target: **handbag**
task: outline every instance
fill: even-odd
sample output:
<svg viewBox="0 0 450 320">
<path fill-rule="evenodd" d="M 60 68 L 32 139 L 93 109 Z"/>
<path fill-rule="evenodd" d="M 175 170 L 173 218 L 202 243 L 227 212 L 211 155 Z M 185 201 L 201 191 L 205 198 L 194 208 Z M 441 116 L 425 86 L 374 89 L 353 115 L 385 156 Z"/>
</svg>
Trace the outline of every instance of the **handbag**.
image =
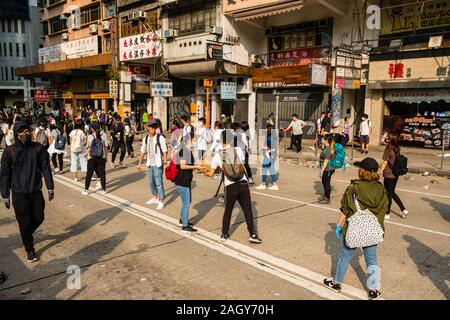
<svg viewBox="0 0 450 320">
<path fill-rule="evenodd" d="M 347 246 L 351 248 L 362 248 L 376 245 L 382 242 L 384 237 L 384 232 L 376 216 L 368 209 L 362 210 L 355 193 L 353 193 L 352 198 L 357 210 L 352 216 L 347 219 L 348 225 L 345 240 Z"/>
</svg>

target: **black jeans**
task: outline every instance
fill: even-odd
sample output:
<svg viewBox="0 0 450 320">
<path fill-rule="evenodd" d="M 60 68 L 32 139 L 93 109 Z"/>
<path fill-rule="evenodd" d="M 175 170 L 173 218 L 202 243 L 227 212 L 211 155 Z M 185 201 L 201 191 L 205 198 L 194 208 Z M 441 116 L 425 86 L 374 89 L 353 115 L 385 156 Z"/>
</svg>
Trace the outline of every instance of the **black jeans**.
<svg viewBox="0 0 450 320">
<path fill-rule="evenodd" d="M 113 142 L 112 151 L 112 162 L 114 163 L 120 148 L 120 162 L 122 163 L 125 157 L 126 151 L 125 141 L 114 140 Z"/>
<path fill-rule="evenodd" d="M 96 174 L 97 178 L 100 178 L 101 186 L 103 190 L 106 190 L 106 169 L 105 171 L 106 164 L 106 160 L 103 158 L 90 158 L 88 161 L 87 167 L 87 171 L 85 181 L 85 190 L 89 189 L 92 178 L 94 171 Z"/>
<path fill-rule="evenodd" d="M 332 176 L 335 172 L 334 168 L 333 170 L 325 170 L 322 175 L 322 182 L 324 190 L 324 197 L 328 199 L 330 199 L 331 195 L 331 180 Z"/>
<path fill-rule="evenodd" d="M 44 219 L 45 202 L 41 191 L 31 193 L 18 193 L 12 192 L 12 203 L 19 226 L 22 241 L 27 252 L 34 251 L 34 239 L 33 234 L 39 227 L 43 223 Z"/>
<path fill-rule="evenodd" d="M 392 199 L 395 199 L 394 200 L 400 208 L 401 211 L 405 210 L 405 208 L 401 200 L 395 191 L 398 180 L 398 176 L 397 178 L 384 178 L 384 186 L 387 192 L 388 200 L 389 201 L 388 210 L 386 214 L 390 214 L 391 207 L 392 203 Z"/>
<path fill-rule="evenodd" d="M 130 137 L 126 137 L 126 147 L 128 155 L 130 156 L 134 155 L 134 150 L 132 145 L 134 140 L 134 136 Z"/>
<path fill-rule="evenodd" d="M 225 208 L 222 225 L 222 234 L 228 234 L 231 221 L 232 212 L 234 208 L 236 201 L 238 201 L 244 214 L 248 230 L 250 235 L 254 234 L 253 214 L 250 193 L 249 187 L 247 182 L 237 182 L 225 187 Z"/>
<path fill-rule="evenodd" d="M 298 135 L 292 135 L 291 140 L 291 149 L 293 145 L 294 146 L 296 147 L 297 152 L 300 152 L 302 149 L 302 134 Z"/>
<path fill-rule="evenodd" d="M 252 173 L 251 168 L 249 164 L 249 156 L 248 152 L 245 152 L 245 161 L 244 165 L 248 178 L 252 178 Z"/>
<path fill-rule="evenodd" d="M 63 158 L 64 154 L 62 153 L 56 154 L 58 153 L 53 153 L 51 159 L 52 163 L 56 170 L 57 167 L 58 169 L 58 163 L 59 165 L 59 170 L 62 171 L 63 169 Z M 58 158 L 58 162 L 57 164 L 56 158 Z"/>
</svg>

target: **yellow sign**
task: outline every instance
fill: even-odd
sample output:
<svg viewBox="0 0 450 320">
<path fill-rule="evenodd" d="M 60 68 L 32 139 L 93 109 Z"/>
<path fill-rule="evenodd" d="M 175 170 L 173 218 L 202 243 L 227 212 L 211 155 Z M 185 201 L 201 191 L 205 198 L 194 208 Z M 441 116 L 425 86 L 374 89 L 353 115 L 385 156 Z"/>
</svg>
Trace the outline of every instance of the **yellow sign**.
<svg viewBox="0 0 450 320">
<path fill-rule="evenodd" d="M 213 80 L 209 80 L 205 79 L 203 81 L 203 86 L 207 88 L 209 88 L 213 87 Z"/>
<path fill-rule="evenodd" d="M 124 117 L 126 112 L 131 113 L 131 106 L 129 105 L 120 105 L 118 110 L 118 114 L 122 117 Z"/>
<path fill-rule="evenodd" d="M 91 99 L 109 99 L 111 98 L 109 94 L 110 93 L 100 93 L 96 94 L 92 94 L 90 95 Z"/>
<path fill-rule="evenodd" d="M 359 80 L 353 80 L 352 83 L 352 88 L 355 89 L 360 89 L 361 83 L 361 81 Z"/>
<path fill-rule="evenodd" d="M 386 9 L 382 9 L 382 18 L 380 35 L 411 32 L 415 30 L 423 30 L 427 29 L 449 27 L 450 25 L 450 0 L 435 0 L 424 3 L 422 2 L 409 5 L 396 6 L 398 1 L 391 0 L 385 2 Z"/>
</svg>

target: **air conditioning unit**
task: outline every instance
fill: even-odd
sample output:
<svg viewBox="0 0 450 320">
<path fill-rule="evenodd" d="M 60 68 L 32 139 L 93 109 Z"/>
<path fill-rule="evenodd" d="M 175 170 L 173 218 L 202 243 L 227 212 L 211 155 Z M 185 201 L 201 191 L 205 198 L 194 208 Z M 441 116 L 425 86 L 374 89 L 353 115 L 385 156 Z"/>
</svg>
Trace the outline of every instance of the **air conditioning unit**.
<svg viewBox="0 0 450 320">
<path fill-rule="evenodd" d="M 69 34 L 67 33 L 63 33 L 62 36 L 62 40 L 65 41 L 69 40 Z"/>
<path fill-rule="evenodd" d="M 223 28 L 219 26 L 214 26 L 211 32 L 211 34 L 218 35 L 220 36 L 223 35 Z"/>
<path fill-rule="evenodd" d="M 102 24 L 102 30 L 105 32 L 109 32 L 110 30 L 110 21 L 103 21 Z"/>
<path fill-rule="evenodd" d="M 428 47 L 436 49 L 441 47 L 443 40 L 443 36 L 441 35 L 437 36 L 432 36 L 430 37 Z"/>
<path fill-rule="evenodd" d="M 145 19 L 146 17 L 145 12 L 143 11 L 135 11 L 137 12 L 133 12 L 132 16 L 132 20 L 136 20 Z"/>
<path fill-rule="evenodd" d="M 98 25 L 96 24 L 93 24 L 89 25 L 89 33 L 92 34 L 97 34 L 98 30 Z"/>
<path fill-rule="evenodd" d="M 164 30 L 164 38 L 167 39 L 172 39 L 178 36 L 177 31 L 178 30 L 171 29 L 167 29 L 169 30 Z"/>
<path fill-rule="evenodd" d="M 60 16 L 60 20 L 67 20 L 68 18 L 69 17 L 63 14 L 61 15 Z"/>
</svg>

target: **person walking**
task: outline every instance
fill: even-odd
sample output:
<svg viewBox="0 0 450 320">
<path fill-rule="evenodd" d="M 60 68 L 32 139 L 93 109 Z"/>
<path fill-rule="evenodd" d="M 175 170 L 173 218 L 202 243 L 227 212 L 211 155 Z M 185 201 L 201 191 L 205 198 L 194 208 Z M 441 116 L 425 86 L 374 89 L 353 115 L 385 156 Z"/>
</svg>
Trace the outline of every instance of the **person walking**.
<svg viewBox="0 0 450 320">
<path fill-rule="evenodd" d="M 141 121 L 143 130 L 144 130 L 144 127 L 145 129 L 149 120 L 149 114 L 147 110 L 146 109 L 142 115 L 142 117 Z"/>
<path fill-rule="evenodd" d="M 198 161 L 202 161 L 205 153 L 208 148 L 208 128 L 205 127 L 206 119 L 204 118 L 200 118 L 198 124 L 196 131 L 195 129 L 195 134 L 197 143 Z"/>
<path fill-rule="evenodd" d="M 33 142 L 37 142 L 41 144 L 44 148 L 48 149 L 49 145 L 49 139 L 50 133 L 47 127 L 46 123 L 44 119 L 40 119 L 42 120 L 39 120 L 38 125 L 33 133 L 32 140 Z"/>
<path fill-rule="evenodd" d="M 62 173 L 63 169 L 63 159 L 66 153 L 65 148 L 66 140 L 62 133 L 62 131 L 55 125 L 50 126 L 51 131 L 49 139 L 50 144 L 48 152 L 51 156 L 51 160 L 54 167 L 55 168 L 54 173 Z"/>
<path fill-rule="evenodd" d="M 88 158 L 86 178 L 85 179 L 85 190 L 81 193 L 84 195 L 88 195 L 91 182 L 94 172 L 95 172 L 97 178 L 99 178 L 102 190 L 102 194 L 105 195 L 106 193 L 106 167 L 108 151 L 108 139 L 106 133 L 102 129 L 99 123 L 93 123 L 91 126 L 91 134 L 87 137 L 87 141 L 86 156 Z"/>
<path fill-rule="evenodd" d="M 294 145 L 297 153 L 300 153 L 302 149 L 302 144 L 303 128 L 308 124 L 302 120 L 298 118 L 300 117 L 296 114 L 293 114 L 291 118 L 292 120 L 290 124 L 287 128 L 281 130 L 284 132 L 286 132 L 292 129 L 291 141 L 290 146 L 287 150 L 293 150 Z"/>
<path fill-rule="evenodd" d="M 42 177 L 44 177 L 45 182 L 48 193 L 48 198 L 51 202 L 54 197 L 54 183 L 51 171 L 48 152 L 41 144 L 31 141 L 31 132 L 27 123 L 23 121 L 19 121 L 14 124 L 14 129 L 15 143 L 7 147 L 3 154 L 1 159 L 0 178 L 0 184 L 2 200 L 6 208 L 10 209 L 10 197 L 12 193 L 12 202 L 26 254 L 26 258 L 28 262 L 34 262 L 39 259 L 35 251 L 33 234 L 37 230 L 44 220 L 44 213 L 45 203 L 42 191 Z"/>
<path fill-rule="evenodd" d="M 78 168 L 79 166 L 82 172 L 87 172 L 87 161 L 85 153 L 86 136 L 83 130 L 84 126 L 82 121 L 78 120 L 74 126 L 74 130 L 72 130 L 69 137 L 70 137 L 71 161 L 70 172 L 74 173 L 74 181 L 77 182 L 79 181 L 78 176 Z"/>
<path fill-rule="evenodd" d="M 348 143 L 350 139 L 349 135 L 352 125 L 350 125 L 348 117 L 346 117 L 345 116 L 344 121 L 342 132 L 343 139 L 342 144 L 344 146 Z"/>
<path fill-rule="evenodd" d="M 160 133 L 159 135 L 156 131 L 158 127 L 157 121 L 153 120 L 148 122 L 147 126 L 148 130 L 148 133 L 142 141 L 140 158 L 138 164 L 138 171 L 141 172 L 141 165 L 145 156 L 150 189 L 153 196 L 146 204 L 157 204 L 157 210 L 163 209 L 164 205 L 163 201 L 165 197 L 163 182 L 163 173 L 167 160 L 167 150 L 166 139 Z"/>
<path fill-rule="evenodd" d="M 7 120 L 7 122 L 5 128 L 6 129 L 5 136 L 5 140 L 6 146 L 9 146 L 15 143 L 14 133 L 13 128 L 14 124 L 13 119 L 9 117 Z"/>
<path fill-rule="evenodd" d="M 71 131 L 74 129 L 74 123 L 72 119 L 68 116 L 65 118 L 64 125 L 64 130 L 66 134 L 67 140 L 67 144 L 70 145 L 70 139 L 69 139 Z"/>
<path fill-rule="evenodd" d="M 388 207 L 388 200 L 386 192 L 383 186 L 379 181 L 378 168 L 378 164 L 376 160 L 372 158 L 367 158 L 362 161 L 353 163 L 359 168 L 358 174 L 359 180 L 352 180 L 351 184 L 346 190 L 341 201 L 341 212 L 336 226 L 335 233 L 337 238 L 342 239 L 340 252 L 334 277 L 323 279 L 324 285 L 336 292 L 341 291 L 345 275 L 356 248 L 350 248 L 347 243 L 346 237 L 349 225 L 349 219 L 358 211 L 357 206 L 362 210 L 369 210 L 377 219 L 383 231 L 385 215 Z M 368 276 L 377 281 L 367 281 L 368 287 L 368 299 L 376 299 L 381 296 L 379 278 L 380 280 L 380 269 L 377 262 L 377 244 L 362 248 L 368 271 Z M 368 230 L 359 230 L 367 234 Z"/>
<path fill-rule="evenodd" d="M 209 150 L 213 152 L 214 152 L 218 151 L 221 147 L 222 146 L 221 141 L 221 135 L 224 129 L 223 125 L 220 121 L 216 121 L 214 125 L 213 142 L 212 142 Z"/>
<path fill-rule="evenodd" d="M 169 153 L 173 154 L 173 152 L 178 144 L 178 142 L 180 139 L 182 132 L 182 131 L 180 128 L 180 126 L 176 120 L 172 121 L 172 126 L 170 130 L 171 134 L 171 138 L 170 136 L 171 142 L 170 146 L 171 148 L 171 152 Z"/>
<path fill-rule="evenodd" d="M 409 212 L 405 207 L 402 201 L 396 192 L 396 188 L 398 181 L 399 177 L 394 175 L 392 168 L 394 165 L 396 157 L 400 152 L 399 140 L 397 135 L 393 134 L 389 134 L 386 147 L 383 154 L 382 158 L 383 162 L 380 169 L 380 173 L 382 173 L 384 178 L 384 182 L 383 183 L 386 190 L 389 202 L 388 203 L 388 208 L 385 217 L 386 221 L 390 219 L 390 213 L 393 199 L 399 207 L 401 211 L 401 217 L 405 219 Z"/>
<path fill-rule="evenodd" d="M 221 241 L 226 241 L 229 237 L 229 229 L 231 221 L 231 217 L 236 201 L 238 201 L 244 214 L 249 234 L 249 242 L 258 244 L 262 242 L 256 232 L 254 225 L 250 190 L 244 168 L 245 156 L 240 148 L 229 146 L 234 139 L 234 135 L 228 130 L 224 130 L 221 137 L 222 145 L 222 151 L 215 154 L 212 160 L 210 170 L 203 170 L 206 176 L 213 176 L 217 168 L 221 168 L 223 173 L 223 179 L 225 187 L 225 207 L 222 224 L 222 230 Z"/>
<path fill-rule="evenodd" d="M 360 125 L 359 133 L 360 137 L 362 150 L 361 151 L 362 154 L 368 154 L 368 147 L 370 139 L 370 136 L 372 132 L 372 126 L 367 114 L 362 115 L 362 121 Z"/>
<path fill-rule="evenodd" d="M 335 168 L 331 165 L 331 161 L 334 156 L 334 143 L 332 135 L 329 134 L 324 137 L 323 149 L 320 155 L 320 167 L 321 171 L 319 176 L 321 179 L 324 190 L 324 195 L 317 200 L 321 204 L 331 204 L 331 180 L 332 176 L 335 172 Z"/>
<path fill-rule="evenodd" d="M 278 155 L 277 144 L 277 135 L 275 134 L 276 130 L 273 130 L 273 125 L 269 124 L 266 127 L 264 143 L 263 147 L 261 151 L 263 156 L 262 169 L 262 184 L 256 187 L 257 190 L 263 190 L 270 189 L 268 190 L 278 191 L 279 189 L 277 182 L 278 182 L 278 173 L 276 167 L 277 153 Z M 267 179 L 269 173 L 271 176 L 272 186 L 267 187 L 268 184 Z"/>
<path fill-rule="evenodd" d="M 332 113 L 330 112 L 329 111 L 321 121 L 321 125 L 320 126 L 321 130 L 321 134 L 322 138 L 331 133 L 331 129 L 332 125 L 331 120 L 332 122 Z"/>
<path fill-rule="evenodd" d="M 126 153 L 125 136 L 125 129 L 123 124 L 122 124 L 120 116 L 117 114 L 115 118 L 115 124 L 113 125 L 113 129 L 111 133 L 113 140 L 112 152 L 111 167 L 114 168 L 115 166 L 115 161 L 116 157 L 120 150 L 119 164 L 121 168 L 125 168 L 123 161 L 125 157 Z"/>
<path fill-rule="evenodd" d="M 194 133 L 194 129 L 192 125 L 190 123 L 187 115 L 182 115 L 180 118 L 183 128 L 181 140 L 191 139 L 191 133 Z"/>
<path fill-rule="evenodd" d="M 249 181 L 249 185 L 250 187 L 254 185 L 254 182 L 251 168 L 249 162 L 251 151 L 251 147 L 250 143 L 251 139 L 251 134 L 249 125 L 247 121 L 243 121 L 244 122 L 241 122 L 242 137 L 241 141 L 242 140 L 244 144 L 245 161 L 244 166 L 246 170 L 247 176 Z"/>
<path fill-rule="evenodd" d="M 124 122 L 125 122 L 125 137 L 126 147 L 128 155 L 128 158 L 134 158 L 134 152 L 133 145 L 135 134 L 135 129 L 131 122 L 129 118 L 126 118 Z"/>
</svg>

